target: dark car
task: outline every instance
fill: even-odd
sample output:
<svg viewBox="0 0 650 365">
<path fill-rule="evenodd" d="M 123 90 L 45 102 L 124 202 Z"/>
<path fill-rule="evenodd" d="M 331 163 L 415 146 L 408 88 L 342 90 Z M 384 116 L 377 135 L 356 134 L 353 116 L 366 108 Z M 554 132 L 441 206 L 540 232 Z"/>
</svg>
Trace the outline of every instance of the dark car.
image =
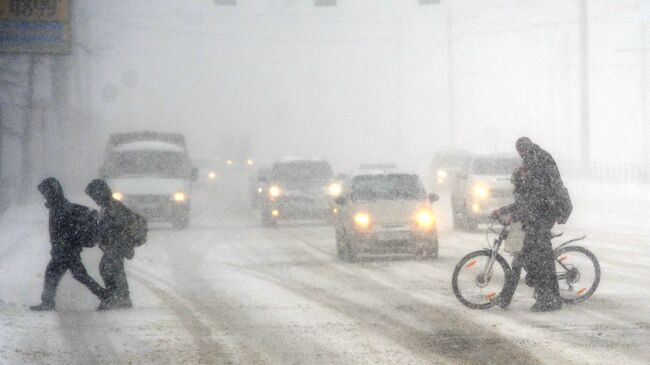
<svg viewBox="0 0 650 365">
<path fill-rule="evenodd" d="M 329 211 L 330 189 L 334 176 L 331 166 L 327 161 L 315 159 L 309 160 L 282 160 L 273 164 L 266 179 L 266 183 L 263 187 L 263 198 L 261 202 L 261 209 L 262 225 L 267 226 L 273 226 L 281 219 L 328 219 L 330 215 Z"/>
</svg>

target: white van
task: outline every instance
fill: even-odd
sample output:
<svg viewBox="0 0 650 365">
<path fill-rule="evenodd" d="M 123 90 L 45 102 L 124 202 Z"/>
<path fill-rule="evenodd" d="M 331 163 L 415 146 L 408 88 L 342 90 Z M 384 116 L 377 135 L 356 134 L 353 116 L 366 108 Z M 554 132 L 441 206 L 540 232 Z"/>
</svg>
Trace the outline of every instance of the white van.
<svg viewBox="0 0 650 365">
<path fill-rule="evenodd" d="M 190 223 L 191 192 L 191 181 L 196 179 L 197 171 L 191 165 L 184 138 L 182 134 L 147 132 L 111 134 L 105 153 L 103 165 L 99 175 L 107 181 L 113 192 L 113 198 L 122 201 L 126 206 L 143 215 L 150 221 L 158 220 L 171 222 L 173 227 L 177 229 L 186 228 Z"/>
</svg>

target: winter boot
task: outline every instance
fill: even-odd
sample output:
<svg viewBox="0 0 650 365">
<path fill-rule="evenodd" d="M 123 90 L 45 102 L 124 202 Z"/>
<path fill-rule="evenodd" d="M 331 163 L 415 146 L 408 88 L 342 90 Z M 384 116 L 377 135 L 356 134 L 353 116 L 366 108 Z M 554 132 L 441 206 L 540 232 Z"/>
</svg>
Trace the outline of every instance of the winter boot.
<svg viewBox="0 0 650 365">
<path fill-rule="evenodd" d="M 45 302 L 38 305 L 32 306 L 30 306 L 30 310 L 35 311 L 51 311 L 55 310 L 55 304 L 53 303 L 45 303 Z"/>
</svg>

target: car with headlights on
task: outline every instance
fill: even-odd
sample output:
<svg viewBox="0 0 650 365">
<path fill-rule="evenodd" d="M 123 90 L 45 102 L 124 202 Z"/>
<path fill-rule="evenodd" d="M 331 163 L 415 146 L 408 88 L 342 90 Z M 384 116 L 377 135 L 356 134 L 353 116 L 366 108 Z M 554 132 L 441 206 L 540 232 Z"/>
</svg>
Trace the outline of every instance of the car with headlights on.
<svg viewBox="0 0 650 365">
<path fill-rule="evenodd" d="M 407 173 L 387 172 L 385 173 L 365 173 L 354 176 L 347 180 L 343 187 L 343 193 L 336 200 L 339 206 L 339 210 L 335 224 L 337 254 L 339 258 L 352 261 L 360 254 L 368 253 L 375 254 L 393 254 L 404 253 L 434 259 L 438 254 L 437 221 L 431 204 L 439 199 L 436 194 L 427 195 L 418 175 Z"/>
<path fill-rule="evenodd" d="M 279 220 L 300 219 L 318 219 L 329 220 L 330 214 L 329 201 L 331 197 L 340 193 L 340 184 L 334 180 L 334 176 L 331 166 L 326 160 L 318 159 L 283 159 L 274 163 L 265 177 L 266 183 L 262 188 L 263 196 L 260 209 L 262 225 L 267 227 L 276 225 Z"/>
<path fill-rule="evenodd" d="M 191 193 L 191 182 L 197 179 L 198 170 L 192 167 L 183 135 L 175 133 L 163 133 L 148 131 L 120 133 L 111 135 L 105 151 L 104 160 L 99 175 L 107 181 L 113 192 L 113 198 L 121 201 L 128 207 L 141 214 L 151 221 L 159 220 L 171 222 L 173 227 L 177 229 L 186 228 L 190 223 Z"/>
<path fill-rule="evenodd" d="M 470 152 L 462 151 L 447 151 L 438 153 L 435 155 L 430 166 L 432 179 L 433 180 L 431 186 L 438 188 L 447 188 L 453 185 L 457 173 L 468 163 L 471 158 Z"/>
<path fill-rule="evenodd" d="M 493 154 L 491 155 L 479 155 L 473 156 L 463 169 L 458 172 L 452 188 L 451 199 L 454 229 L 475 230 L 479 223 L 485 223 L 492 211 L 513 202 L 513 186 L 510 181 L 513 171 L 521 165 L 521 159 L 517 156 Z"/>
</svg>

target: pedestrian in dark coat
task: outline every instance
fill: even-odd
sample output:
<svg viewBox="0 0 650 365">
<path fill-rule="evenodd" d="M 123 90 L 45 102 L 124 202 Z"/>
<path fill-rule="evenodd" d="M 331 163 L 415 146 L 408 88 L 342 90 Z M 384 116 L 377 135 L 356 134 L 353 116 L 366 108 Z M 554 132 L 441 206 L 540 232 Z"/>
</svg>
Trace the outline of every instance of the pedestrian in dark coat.
<svg viewBox="0 0 650 365">
<path fill-rule="evenodd" d="M 112 192 L 105 180 L 95 179 L 86 188 L 86 193 L 101 207 L 98 222 L 98 234 L 99 246 L 103 253 L 100 263 L 100 273 L 110 294 L 110 299 L 101 302 L 98 310 L 103 310 L 115 308 L 128 308 L 132 307 L 127 279 L 124 267 L 124 258 L 132 256 L 132 248 L 127 247 L 125 238 L 128 221 L 128 210 L 121 202 L 112 198 Z"/>
<path fill-rule="evenodd" d="M 528 174 L 524 166 L 521 166 L 512 173 L 511 181 L 514 186 L 513 197 L 514 195 L 514 203 L 499 209 L 492 214 L 493 218 L 507 217 L 508 223 L 529 220 L 531 213 L 528 204 L 528 195 L 529 191 L 527 190 L 526 179 Z M 496 305 L 506 310 L 510 305 L 518 284 L 521 274 L 522 267 L 524 269 L 525 257 L 520 253 L 514 255 L 511 266 L 511 270 L 506 279 L 503 291 L 495 300 Z"/>
<path fill-rule="evenodd" d="M 521 254 L 524 259 L 524 265 L 528 273 L 527 280 L 535 288 L 537 302 L 531 307 L 531 311 L 549 311 L 561 309 L 562 303 L 559 292 L 551 240 L 551 229 L 560 218 L 556 204 L 556 197 L 562 190 L 566 191 L 556 164 L 551 155 L 526 137 L 520 137 L 516 144 L 516 148 L 523 161 L 523 165 L 527 173 L 526 179 L 525 210 L 516 212 L 514 217 L 522 222 L 525 235 L 523 250 Z"/>
<path fill-rule="evenodd" d="M 89 276 L 81 260 L 80 254 L 84 246 L 92 245 L 93 236 L 96 229 L 96 223 L 97 211 L 80 205 L 70 203 L 65 197 L 60 183 L 54 178 L 50 178 L 44 180 L 38 185 L 38 189 L 46 200 L 46 206 L 49 210 L 49 230 L 51 246 L 51 259 L 46 269 L 44 283 L 44 287 L 41 297 L 41 304 L 29 307 L 35 311 L 54 310 L 56 289 L 63 275 L 69 269 L 75 279 L 84 285 L 95 295 L 100 299 L 108 298 L 108 291 L 100 286 L 96 281 Z"/>
</svg>

